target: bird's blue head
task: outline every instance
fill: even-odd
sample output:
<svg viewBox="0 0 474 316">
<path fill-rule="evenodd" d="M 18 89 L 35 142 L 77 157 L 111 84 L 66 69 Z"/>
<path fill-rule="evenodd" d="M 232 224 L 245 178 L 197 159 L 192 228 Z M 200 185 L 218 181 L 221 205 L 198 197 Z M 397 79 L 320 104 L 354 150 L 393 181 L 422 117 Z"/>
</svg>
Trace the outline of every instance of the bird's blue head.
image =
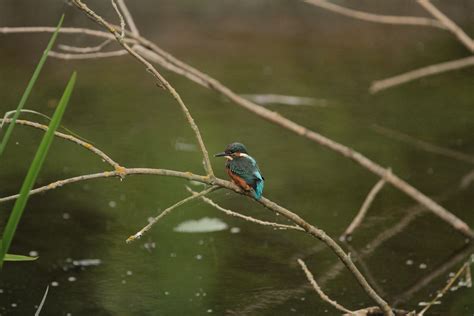
<svg viewBox="0 0 474 316">
<path fill-rule="evenodd" d="M 224 152 L 223 152 L 216 154 L 215 153 L 215 157 L 224 157 L 222 156 L 231 157 L 237 156 L 241 153 L 248 154 L 246 147 L 241 143 L 235 142 L 228 145 L 227 146 Z"/>
</svg>

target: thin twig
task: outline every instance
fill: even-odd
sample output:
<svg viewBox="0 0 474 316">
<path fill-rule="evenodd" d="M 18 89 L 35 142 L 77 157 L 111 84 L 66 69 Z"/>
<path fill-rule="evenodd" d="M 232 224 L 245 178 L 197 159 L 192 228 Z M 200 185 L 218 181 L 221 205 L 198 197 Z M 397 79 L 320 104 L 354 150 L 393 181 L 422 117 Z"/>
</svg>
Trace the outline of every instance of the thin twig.
<svg viewBox="0 0 474 316">
<path fill-rule="evenodd" d="M 41 312 L 47 297 L 49 290 L 49 284 L 46 288 L 41 301 L 35 313 L 35 316 L 39 316 Z"/>
<path fill-rule="evenodd" d="M 457 279 L 461 277 L 462 274 L 466 272 L 471 263 L 469 260 L 468 262 L 464 263 L 460 269 L 457 272 L 449 281 L 443 289 L 437 293 L 437 295 L 424 307 L 418 314 L 418 316 L 423 316 L 425 312 L 435 304 L 440 298 L 444 296 L 449 289 L 453 286 Z"/>
<path fill-rule="evenodd" d="M 212 184 L 210 179 L 200 175 L 196 175 L 190 172 L 185 172 L 163 169 L 141 168 L 128 168 L 120 167 L 119 170 L 107 171 L 96 173 L 78 176 L 56 181 L 44 186 L 39 187 L 30 191 L 30 195 L 41 193 L 61 187 L 70 184 L 83 181 L 97 179 L 101 178 L 120 177 L 131 175 L 149 175 L 168 176 L 182 178 L 208 184 Z M 0 199 L 0 203 L 16 199 L 19 195 L 17 194 L 1 198 Z M 230 186 L 224 182 L 219 185 L 229 188 L 233 187 L 232 183 L 229 182 Z M 236 192 L 239 191 L 238 187 Z"/>
<path fill-rule="evenodd" d="M 161 55 L 160 55 L 153 51 L 141 45 L 134 45 L 134 50 L 138 53 L 145 57 L 149 60 L 161 66 L 166 69 L 184 77 L 206 88 L 209 88 L 209 83 L 197 75 L 169 61 Z"/>
<path fill-rule="evenodd" d="M 125 34 L 125 21 L 122 15 L 122 14 L 117 6 L 117 5 L 114 0 L 111 0 L 111 3 L 119 18 L 120 22 L 120 31 L 121 29 L 120 35 L 120 37 L 123 41 Z"/>
<path fill-rule="evenodd" d="M 254 223 L 265 226 L 268 226 L 284 230 L 289 229 L 301 231 L 304 231 L 304 229 L 298 226 L 294 225 L 286 225 L 273 222 L 263 221 L 250 216 L 243 215 L 234 211 L 229 210 L 224 208 L 209 198 L 205 196 L 201 196 L 201 199 L 206 203 L 212 206 L 218 210 L 221 211 L 230 216 L 236 217 Z M 187 190 L 194 195 L 198 195 L 198 192 L 194 191 L 186 185 Z"/>
<path fill-rule="evenodd" d="M 467 67 L 474 66 L 474 56 L 470 56 L 464 58 L 458 59 L 451 61 L 439 63 L 409 71 L 389 78 L 373 81 L 370 87 L 370 92 L 374 94 L 383 90 L 406 83 L 420 78 L 435 75 L 441 73 L 455 70 Z"/>
<path fill-rule="evenodd" d="M 273 111 L 267 109 L 240 96 L 218 81 L 206 74 L 179 60 L 150 41 L 142 37 L 125 32 L 130 37 L 151 51 L 148 57 L 154 53 L 156 56 L 155 62 L 172 71 L 180 70 L 178 73 L 199 84 L 222 94 L 238 105 L 269 121 L 334 151 L 345 157 L 354 161 L 367 170 L 381 177 L 388 171 L 385 168 L 352 149 L 298 124 Z M 474 233 L 466 223 L 408 183 L 392 173 L 390 177 L 387 177 L 386 181 L 416 201 L 426 206 L 430 211 L 457 230 L 469 238 L 474 238 Z M 9 33 L 22 32 L 47 32 L 51 32 L 51 29 L 41 27 L 39 28 L 15 28 L 15 30 L 8 28 Z M 124 40 L 126 42 L 128 38 Z"/>
<path fill-rule="evenodd" d="M 416 147 L 426 151 L 444 156 L 472 164 L 474 164 L 474 156 L 469 155 L 452 149 L 443 147 L 421 140 L 409 135 L 396 130 L 391 129 L 375 124 L 372 127 L 375 131 L 381 134 L 400 141 L 416 146 Z"/>
<path fill-rule="evenodd" d="M 338 244 L 322 230 L 315 227 L 308 223 L 296 214 L 277 204 L 263 197 L 258 202 L 267 208 L 284 216 L 307 231 L 308 233 L 322 241 L 335 253 L 350 271 L 367 294 L 374 300 L 384 313 L 386 316 L 390 315 L 393 316 L 393 312 L 387 302 L 380 297 L 374 290 L 359 270 L 354 264 L 350 258 Z"/>
<path fill-rule="evenodd" d="M 125 18 L 126 21 L 130 29 L 131 33 L 137 36 L 139 35 L 139 31 L 133 19 L 131 14 L 126 5 L 124 0 L 117 0 L 118 5 Z"/>
<path fill-rule="evenodd" d="M 400 210 L 392 210 L 396 213 L 401 213 L 399 221 L 390 227 L 384 230 L 358 251 L 357 256 L 358 260 L 367 258 L 385 243 L 389 239 L 401 233 L 416 219 L 427 212 L 426 207 L 419 204 L 415 204 L 409 208 L 404 207 Z M 303 295 L 308 287 L 305 283 L 301 287 L 285 290 L 273 290 L 264 292 L 263 295 L 256 295 L 252 298 L 252 302 L 244 305 L 245 307 L 236 312 L 235 315 L 254 314 L 259 310 L 270 306 L 273 308 L 278 305 L 283 303 L 287 300 L 299 295 Z M 329 268 L 322 276 L 318 278 L 318 284 L 324 287 L 330 281 L 336 278 L 345 268 L 343 262 L 338 261 Z M 290 262 L 294 262 L 301 257 L 307 258 L 316 254 L 325 249 L 325 245 L 321 243 L 314 246 L 300 254 L 297 254 L 290 259 Z M 439 196 L 434 199 L 438 202 L 443 202 L 447 200 L 460 190 L 456 187 L 451 187 L 448 191 Z M 471 253 L 474 246 L 471 242 L 468 247 L 470 248 L 464 251 Z"/>
<path fill-rule="evenodd" d="M 467 174 L 463 176 L 459 184 L 459 188 L 462 189 L 466 189 L 474 180 L 474 169 L 467 173 Z"/>
<path fill-rule="evenodd" d="M 428 0 L 418 0 L 417 2 L 427 11 L 434 17 L 439 21 L 451 32 L 456 36 L 461 43 L 473 53 L 474 53 L 474 41 L 458 26 L 450 19 L 443 13 L 439 10 Z"/>
<path fill-rule="evenodd" d="M 51 33 L 55 31 L 55 27 L 39 26 L 33 27 L 0 27 L 0 34 L 6 34 L 29 33 Z M 64 34 L 80 34 L 87 35 L 100 38 L 111 39 L 115 39 L 114 35 L 107 33 L 107 32 L 90 29 L 85 28 L 67 27 L 59 29 L 59 33 Z M 125 38 L 124 41 L 130 44 L 135 44 L 136 40 L 129 38 Z"/>
<path fill-rule="evenodd" d="M 368 210 L 376 196 L 380 191 L 383 187 L 386 182 L 385 178 L 383 178 L 378 181 L 370 191 L 367 196 L 362 205 L 359 211 L 351 223 L 344 232 L 339 239 L 342 241 L 348 240 L 348 237 L 353 234 L 354 230 L 361 224 L 366 215 Z"/>
<path fill-rule="evenodd" d="M 77 144 L 99 156 L 101 159 L 109 164 L 116 170 L 120 170 L 122 167 L 116 162 L 102 151 L 97 148 L 91 144 L 84 141 L 78 138 L 68 134 L 66 134 L 56 131 L 55 136 L 62 138 Z M 26 120 L 16 120 L 16 124 L 27 126 L 39 129 L 46 132 L 48 128 L 48 126 L 38 123 Z M 0 119 L 0 122 L 5 123 L 11 123 L 11 119 Z"/>
<path fill-rule="evenodd" d="M 309 270 L 306 265 L 304 261 L 300 259 L 297 259 L 297 260 L 305 274 L 308 280 L 309 281 L 316 292 L 320 297 L 323 300 L 330 304 L 337 309 L 345 313 L 353 314 L 354 312 L 346 308 L 335 301 L 329 298 L 322 290 L 314 278 L 313 274 Z"/>
<path fill-rule="evenodd" d="M 467 245 L 463 245 L 462 249 L 457 250 L 444 262 L 440 265 L 436 267 L 428 274 L 424 275 L 419 279 L 411 286 L 408 289 L 404 290 L 402 294 L 394 295 L 394 305 L 398 305 L 406 302 L 412 299 L 414 295 L 421 291 L 421 290 L 429 285 L 435 280 L 442 276 L 446 275 L 450 271 L 452 271 L 452 267 L 458 264 L 459 262 L 466 261 L 466 257 L 469 257 L 472 253 L 474 249 L 474 244 L 469 244 Z"/>
<path fill-rule="evenodd" d="M 385 290 L 381 287 L 378 281 L 373 275 L 371 271 L 365 261 L 359 253 L 352 245 L 347 243 L 345 246 L 353 259 L 353 261 L 357 263 L 360 267 L 361 270 L 366 278 L 374 288 L 379 294 L 385 296 L 386 294 Z"/>
<path fill-rule="evenodd" d="M 124 42 L 120 34 L 116 31 L 114 27 L 79 0 L 73 0 L 73 2 L 79 9 L 85 13 L 94 21 L 105 28 L 114 35 L 121 46 L 125 48 L 128 52 L 140 62 L 145 65 L 146 69 L 153 75 L 158 82 L 158 84 L 164 88 L 173 96 L 180 106 L 187 119 L 189 124 L 194 132 L 203 155 L 205 169 L 208 176 L 214 177 L 214 175 L 207 150 L 198 127 L 196 124 L 187 107 L 177 92 L 161 74 L 157 71 L 155 67 L 140 55 L 133 50 L 129 45 Z"/>
<path fill-rule="evenodd" d="M 188 202 L 197 198 L 205 195 L 219 188 L 218 186 L 211 186 L 211 187 L 196 194 L 192 194 L 192 195 L 186 198 L 179 201 L 166 209 L 161 213 L 155 217 L 150 220 L 149 224 L 142 228 L 141 230 L 127 238 L 126 242 L 129 243 L 141 238 L 146 232 L 162 218 L 178 207 Z"/>
<path fill-rule="evenodd" d="M 106 39 L 106 40 L 99 44 L 99 45 L 87 47 L 79 47 L 62 44 L 59 44 L 58 47 L 60 49 L 67 52 L 80 53 L 89 53 L 101 51 L 102 49 L 112 42 L 112 39 Z"/>
<path fill-rule="evenodd" d="M 126 55 L 129 53 L 125 50 L 118 50 L 114 51 L 106 52 L 84 53 L 79 53 L 75 54 L 67 53 L 63 53 L 52 51 L 50 51 L 48 55 L 55 58 L 67 60 L 87 59 L 91 59 L 106 58 Z"/>
<path fill-rule="evenodd" d="M 424 26 L 435 27 L 443 29 L 447 28 L 443 24 L 433 19 L 420 17 L 404 16 L 395 16 L 374 14 L 357 10 L 351 9 L 341 6 L 335 4 L 325 0 L 302 0 L 305 2 L 339 14 L 353 18 L 370 22 L 373 22 L 387 24 L 410 25 L 415 26 Z"/>
</svg>

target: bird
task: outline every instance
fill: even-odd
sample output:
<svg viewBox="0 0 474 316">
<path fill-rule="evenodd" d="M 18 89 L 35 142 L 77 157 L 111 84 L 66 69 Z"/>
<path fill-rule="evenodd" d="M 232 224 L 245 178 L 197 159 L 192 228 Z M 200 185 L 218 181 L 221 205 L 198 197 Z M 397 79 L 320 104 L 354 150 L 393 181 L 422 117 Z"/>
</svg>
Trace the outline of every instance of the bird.
<svg viewBox="0 0 474 316">
<path fill-rule="evenodd" d="M 215 154 L 215 157 L 225 157 L 226 159 L 225 168 L 227 173 L 233 182 L 245 191 L 254 193 L 254 197 L 258 200 L 261 198 L 264 186 L 264 178 L 261 173 L 255 159 L 249 155 L 246 148 L 242 143 L 235 142 L 227 145 L 224 152 Z"/>
</svg>

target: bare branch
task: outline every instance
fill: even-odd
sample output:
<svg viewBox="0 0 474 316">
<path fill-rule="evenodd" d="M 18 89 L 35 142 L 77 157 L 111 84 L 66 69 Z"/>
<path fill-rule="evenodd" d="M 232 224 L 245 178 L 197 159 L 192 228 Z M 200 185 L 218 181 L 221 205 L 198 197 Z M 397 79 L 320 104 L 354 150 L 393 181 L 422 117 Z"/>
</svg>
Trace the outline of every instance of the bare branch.
<svg viewBox="0 0 474 316">
<path fill-rule="evenodd" d="M 299 226 L 306 230 L 310 234 L 325 243 L 340 259 L 351 272 L 364 290 L 377 304 L 383 310 L 384 314 L 393 316 L 393 312 L 387 302 L 380 297 L 373 289 L 355 265 L 350 258 L 338 244 L 322 230 L 311 225 L 296 214 L 267 199 L 263 196 L 258 202 L 267 208 L 284 216 L 292 221 Z"/>
<path fill-rule="evenodd" d="M 368 194 L 356 216 L 351 223 L 347 228 L 340 238 L 341 241 L 345 241 L 354 231 L 362 222 L 366 215 L 368 210 L 376 196 L 380 191 L 383 187 L 386 182 L 384 177 L 377 182 Z"/>
<path fill-rule="evenodd" d="M 155 68 L 155 67 L 140 55 L 135 52 L 129 45 L 124 42 L 120 35 L 111 24 L 107 22 L 79 0 L 73 0 L 73 2 L 79 9 L 85 13 L 94 21 L 105 28 L 114 35 L 118 42 L 123 47 L 134 57 L 140 62 L 145 65 L 146 69 L 157 79 L 159 85 L 166 89 L 175 99 L 180 106 L 191 127 L 194 132 L 203 155 L 205 170 L 209 177 L 214 177 L 214 175 L 207 150 L 198 127 L 195 122 L 188 109 L 177 92 L 159 72 Z"/>
<path fill-rule="evenodd" d="M 123 41 L 125 34 L 125 21 L 122 15 L 122 14 L 117 6 L 117 5 L 114 0 L 111 0 L 111 3 L 119 18 L 120 22 L 120 28 L 121 30 L 120 37 Z"/>
<path fill-rule="evenodd" d="M 456 36 L 461 43 L 473 53 L 474 53 L 474 41 L 458 26 L 450 19 L 443 13 L 439 10 L 428 0 L 418 0 L 418 3 L 427 11 L 439 21 L 450 31 Z"/>
<path fill-rule="evenodd" d="M 302 0 L 305 2 L 336 13 L 353 18 L 366 21 L 371 22 L 386 24 L 410 25 L 415 26 L 426 26 L 439 28 L 443 29 L 447 28 L 443 24 L 433 19 L 420 17 L 403 16 L 399 16 L 381 15 L 369 13 L 340 6 L 325 0 Z"/>
<path fill-rule="evenodd" d="M 125 50 L 118 50 L 114 51 L 106 52 L 84 53 L 71 54 L 69 53 L 63 53 L 52 51 L 49 52 L 48 56 L 54 57 L 55 58 L 67 60 L 88 59 L 92 59 L 105 58 L 121 56 L 128 54 L 129 53 Z"/>
<path fill-rule="evenodd" d="M 201 196 L 201 199 L 208 204 L 230 216 L 236 217 L 254 223 L 265 226 L 268 226 L 284 230 L 289 229 L 301 231 L 305 231 L 301 227 L 294 225 L 286 225 L 273 222 L 264 221 L 254 218 L 250 216 L 243 215 L 234 211 L 229 210 L 224 208 L 209 198 L 205 196 Z M 187 190 L 195 196 L 199 193 L 194 191 L 186 185 Z"/>
<path fill-rule="evenodd" d="M 149 60 L 157 64 L 158 64 L 166 69 L 184 77 L 206 88 L 209 88 L 209 83 L 193 73 L 188 71 L 185 69 L 170 62 L 162 56 L 149 49 L 145 48 L 144 46 L 138 45 L 134 45 L 134 50 L 138 53 L 145 57 Z"/>
<path fill-rule="evenodd" d="M 303 260 L 299 259 L 297 259 L 297 260 L 305 274 L 308 280 L 311 284 L 314 289 L 320 297 L 323 300 L 330 304 L 337 309 L 345 313 L 353 314 L 354 312 L 346 308 L 335 301 L 330 299 L 322 290 L 314 278 L 312 273 L 309 270 Z"/>
<path fill-rule="evenodd" d="M 380 295 L 386 296 L 386 291 L 382 288 L 377 280 L 373 275 L 373 274 L 366 263 L 364 258 L 359 254 L 359 251 L 354 248 L 351 244 L 347 243 L 345 245 L 348 251 L 353 259 L 353 261 L 357 263 L 366 278 L 374 288 Z"/>
<path fill-rule="evenodd" d="M 99 44 L 99 45 L 88 47 L 78 47 L 61 44 L 58 45 L 58 48 L 62 50 L 67 52 L 80 53 L 88 53 L 101 51 L 102 49 L 112 42 L 112 39 L 106 39 L 106 40 Z"/>
<path fill-rule="evenodd" d="M 139 31 L 133 19 L 131 14 L 126 5 L 124 0 L 117 0 L 118 5 L 123 14 L 128 25 L 132 34 L 139 36 Z"/>
<path fill-rule="evenodd" d="M 0 34 L 6 34 L 29 33 L 52 33 L 55 31 L 55 27 L 36 26 L 38 27 L 0 27 Z M 111 39 L 115 38 L 113 35 L 106 32 L 84 28 L 64 27 L 59 30 L 59 33 L 66 34 L 80 34 L 87 35 L 100 38 Z M 128 39 L 124 41 L 129 43 L 137 41 Z"/>
<path fill-rule="evenodd" d="M 388 78 L 372 82 L 370 89 L 369 88 L 370 92 L 374 94 L 380 91 L 412 81 L 424 77 L 435 75 L 441 73 L 455 70 L 467 67 L 474 66 L 474 56 L 470 56 L 464 58 L 458 59 L 451 61 L 435 64 L 414 70 L 398 75 Z"/>
<path fill-rule="evenodd" d="M 62 138 L 77 144 L 99 156 L 101 159 L 109 164 L 116 170 L 120 170 L 122 167 L 116 162 L 108 156 L 102 151 L 95 147 L 91 144 L 84 141 L 78 138 L 68 134 L 66 134 L 56 131 L 55 136 Z M 33 122 L 26 120 L 16 120 L 16 124 L 27 126 L 39 129 L 46 132 L 48 128 L 48 126 L 39 123 Z M 5 123 L 11 123 L 11 119 L 0 119 L 0 122 Z M 0 202 L 2 202 L 1 198 Z"/>
<path fill-rule="evenodd" d="M 126 168 L 120 167 L 119 170 L 110 171 L 106 171 L 98 173 L 83 175 L 61 180 L 56 181 L 44 186 L 39 187 L 30 191 L 30 195 L 36 194 L 55 189 L 65 185 L 83 181 L 102 178 L 119 177 L 123 178 L 124 176 L 131 175 L 151 175 L 166 176 L 182 178 L 208 184 L 212 184 L 210 180 L 206 177 L 194 174 L 190 172 L 185 172 L 163 169 L 141 168 Z M 219 182 L 220 186 L 225 187 L 240 193 L 241 191 L 238 187 L 227 181 L 222 180 L 222 182 Z M 16 199 L 20 195 L 16 194 L 2 198 L 0 198 L 0 203 Z"/>
<path fill-rule="evenodd" d="M 400 295 L 396 295 L 394 304 L 399 304 L 404 303 L 413 298 L 413 296 L 429 285 L 435 280 L 441 276 L 445 275 L 450 271 L 452 271 L 453 266 L 457 265 L 459 262 L 466 261 L 466 257 L 468 257 L 472 254 L 474 249 L 474 245 L 472 243 L 468 245 L 464 245 L 461 249 L 455 251 L 454 255 L 450 255 L 449 259 L 437 267 L 436 267 L 426 275 L 424 275 L 411 286 Z"/>
<path fill-rule="evenodd" d="M 211 187 L 198 193 L 192 195 L 186 198 L 179 201 L 166 209 L 161 213 L 157 216 L 151 219 L 148 225 L 144 227 L 139 231 L 133 235 L 127 238 L 126 242 L 129 243 L 134 241 L 142 237 L 144 233 L 145 233 L 162 218 L 178 207 L 190 201 L 203 196 L 219 188 L 218 186 L 211 186 Z"/>
<path fill-rule="evenodd" d="M 425 312 L 435 304 L 439 299 L 445 295 L 447 291 L 453 287 L 454 283 L 458 279 L 469 269 L 471 263 L 469 259 L 466 263 L 464 263 L 454 276 L 449 280 L 445 287 L 440 291 L 437 294 L 417 315 L 419 316 L 423 316 Z"/>
</svg>

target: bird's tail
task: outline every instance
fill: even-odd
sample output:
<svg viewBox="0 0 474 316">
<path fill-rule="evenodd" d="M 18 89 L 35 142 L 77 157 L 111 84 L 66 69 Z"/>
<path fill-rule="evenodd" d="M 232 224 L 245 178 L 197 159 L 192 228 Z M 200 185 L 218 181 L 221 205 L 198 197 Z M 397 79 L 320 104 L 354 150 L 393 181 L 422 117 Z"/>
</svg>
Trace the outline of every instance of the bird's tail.
<svg viewBox="0 0 474 316">
<path fill-rule="evenodd" d="M 254 189 L 255 191 L 255 197 L 257 200 L 261 198 L 263 191 L 264 185 L 264 181 L 262 180 L 259 181 L 258 180 Z"/>
</svg>

